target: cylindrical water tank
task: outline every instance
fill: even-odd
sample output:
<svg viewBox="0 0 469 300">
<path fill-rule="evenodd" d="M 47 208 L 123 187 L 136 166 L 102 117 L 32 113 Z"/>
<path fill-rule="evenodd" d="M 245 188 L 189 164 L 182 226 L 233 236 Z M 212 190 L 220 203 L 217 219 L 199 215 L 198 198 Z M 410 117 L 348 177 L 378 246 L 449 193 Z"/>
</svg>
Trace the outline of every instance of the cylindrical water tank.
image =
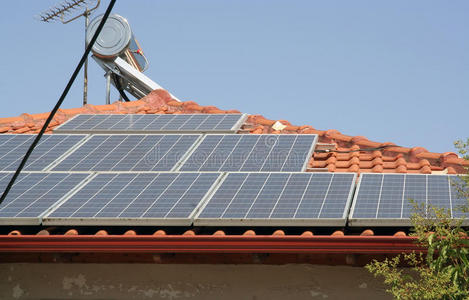
<svg viewBox="0 0 469 300">
<path fill-rule="evenodd" d="M 134 36 L 127 20 L 124 17 L 114 14 L 109 16 L 92 49 L 92 51 L 95 56 L 105 60 L 108 59 L 113 59 L 119 56 L 137 69 L 143 72 L 146 68 L 148 63 L 145 58 L 143 52 Z M 86 42 L 89 43 L 93 36 L 102 19 L 103 15 L 99 15 L 90 22 L 86 34 Z"/>
</svg>

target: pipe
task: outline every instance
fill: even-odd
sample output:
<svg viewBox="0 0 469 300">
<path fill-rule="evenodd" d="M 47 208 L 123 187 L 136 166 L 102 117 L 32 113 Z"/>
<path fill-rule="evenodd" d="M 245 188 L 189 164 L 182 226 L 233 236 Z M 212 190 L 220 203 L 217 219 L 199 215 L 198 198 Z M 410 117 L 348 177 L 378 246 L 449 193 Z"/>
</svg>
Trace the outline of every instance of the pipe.
<svg viewBox="0 0 469 300">
<path fill-rule="evenodd" d="M 83 105 L 84 107 L 87 103 L 88 85 L 88 59 L 87 57 L 84 63 L 84 80 L 83 99 Z M 86 32 L 89 25 L 89 20 L 90 10 L 89 12 L 87 8 L 86 9 L 83 15 L 85 18 L 85 34 L 86 36 Z M 87 46 L 86 42 L 86 38 L 85 40 L 85 50 Z"/>
<path fill-rule="evenodd" d="M 110 104 L 110 95 L 111 79 L 111 71 L 108 71 L 105 76 L 106 78 L 106 104 Z"/>
</svg>

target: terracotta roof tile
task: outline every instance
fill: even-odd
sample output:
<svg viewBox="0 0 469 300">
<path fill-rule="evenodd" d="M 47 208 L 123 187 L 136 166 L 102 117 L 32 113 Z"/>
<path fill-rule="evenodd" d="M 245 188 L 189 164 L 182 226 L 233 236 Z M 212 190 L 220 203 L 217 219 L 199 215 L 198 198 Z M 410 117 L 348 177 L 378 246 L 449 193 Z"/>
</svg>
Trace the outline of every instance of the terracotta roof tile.
<svg viewBox="0 0 469 300">
<path fill-rule="evenodd" d="M 319 130 L 307 125 L 293 125 L 289 122 L 284 120 L 270 120 L 260 115 L 249 115 L 240 133 L 263 134 L 267 133 L 284 134 L 298 133 L 303 134 L 317 134 L 319 138 L 318 142 L 336 150 L 345 151 L 355 151 L 346 153 L 328 152 L 315 152 L 309 161 L 308 166 L 316 171 L 318 169 L 331 172 L 352 172 L 361 173 L 366 172 L 389 173 L 414 173 L 429 174 L 433 172 L 439 172 L 453 174 L 466 172 L 464 167 L 469 167 L 469 163 L 453 152 L 439 153 L 430 152 L 424 148 L 420 147 L 407 148 L 398 146 L 382 148 L 381 150 L 363 151 L 362 148 L 374 148 L 395 145 L 389 142 L 383 143 L 371 141 L 362 136 L 350 136 L 333 129 L 327 130 Z M 63 123 L 77 114 L 125 114 L 129 113 L 150 114 L 213 113 L 240 113 L 236 110 L 225 110 L 212 106 L 202 106 L 193 101 L 179 102 L 172 99 L 168 92 L 161 90 L 156 90 L 140 100 L 128 102 L 118 102 L 108 105 L 94 105 L 88 104 L 83 107 L 67 109 L 60 109 L 46 132 L 51 133 L 54 128 Z M 23 114 L 17 117 L 0 118 L 0 133 L 37 133 L 48 116 L 48 112 L 39 114 Z M 85 232 L 79 233 L 77 229 L 67 229 L 48 228 L 39 230 L 32 235 L 58 235 L 77 236 L 81 234 L 98 236 L 116 236 L 115 229 L 105 227 L 101 228 L 94 228 L 92 233 Z M 162 237 L 179 235 L 189 238 L 199 236 L 196 228 L 175 234 L 169 229 L 154 229 L 153 236 Z M 308 230 L 291 234 L 288 230 L 272 228 L 272 232 L 268 234 L 279 238 L 286 236 L 300 236 L 306 238 L 320 236 Z M 236 234 L 251 239 L 255 237 L 263 237 L 265 233 L 250 229 Z M 350 234 L 343 231 L 332 228 L 325 234 L 335 239 Z M 219 229 L 215 229 L 210 235 L 216 237 L 231 237 L 232 233 Z M 365 237 L 378 236 L 372 229 L 368 229 L 356 234 Z M 118 235 L 135 236 L 133 235 L 146 236 L 130 229 Z M 389 233 L 397 238 L 406 236 L 406 232 L 399 231 Z M 10 229 L 8 235 L 22 235 L 22 231 Z M 278 121 L 284 129 L 272 128 Z M 205 231 L 201 235 L 208 235 Z"/>
<path fill-rule="evenodd" d="M 363 231 L 360 235 L 363 236 L 373 236 L 374 234 L 373 230 L 369 229 L 367 229 Z"/>
<path fill-rule="evenodd" d="M 338 231 L 334 231 L 332 234 L 332 236 L 343 236 L 345 235 L 343 231 L 341 230 L 336 230 Z"/>
<path fill-rule="evenodd" d="M 422 147 L 407 148 L 403 147 L 387 147 L 380 150 L 368 151 L 357 151 L 364 148 L 374 148 L 392 145 L 395 144 L 388 142 L 383 143 L 371 141 L 362 136 L 348 136 L 334 129 L 324 130 L 318 130 L 308 125 L 293 125 L 285 120 L 270 120 L 260 115 L 249 115 L 241 131 L 246 133 L 259 134 L 271 133 L 276 134 L 296 133 L 305 134 L 318 134 L 320 143 L 326 143 L 335 146 L 335 150 L 345 151 L 356 150 L 356 152 L 344 153 L 337 153 L 333 152 L 325 153 L 315 152 L 308 165 L 311 168 L 322 168 L 332 172 L 348 172 L 419 173 L 428 174 L 432 172 L 446 172 L 450 174 L 466 172 L 464 167 L 468 167 L 469 163 L 453 152 L 439 153 L 430 152 Z M 87 113 L 92 114 L 119 114 L 134 113 L 157 114 L 204 113 L 240 113 L 236 110 L 225 110 L 212 106 L 202 106 L 193 101 L 180 102 L 172 99 L 168 92 L 161 90 L 155 90 L 145 97 L 139 100 L 128 102 L 118 102 L 108 105 L 93 105 L 89 104 L 79 108 L 60 109 L 45 133 L 50 133 L 56 127 L 77 114 Z M 48 112 L 39 114 L 23 114 L 17 117 L 0 118 L 0 133 L 37 133 L 48 116 Z M 281 131 L 271 127 L 278 122 L 285 126 Z"/>
<path fill-rule="evenodd" d="M 184 232 L 183 235 L 186 236 L 195 236 L 196 234 L 197 233 L 193 230 L 188 230 Z"/>
<path fill-rule="evenodd" d="M 18 235 L 29 236 L 36 235 L 71 236 L 83 235 L 92 236 L 90 235 L 101 236 L 142 236 L 146 235 L 161 236 L 232 236 L 322 236 L 369 236 L 373 235 L 378 236 L 375 232 L 381 230 L 378 228 L 372 228 L 362 229 L 358 228 L 354 231 L 347 230 L 347 234 L 343 228 L 339 229 L 332 227 L 325 229 L 316 228 L 300 229 L 290 232 L 292 228 L 276 228 L 276 227 L 249 229 L 240 230 L 235 228 L 228 229 L 212 228 L 182 228 L 178 228 L 156 229 L 151 228 L 143 229 L 128 228 L 126 229 L 109 227 L 105 226 L 84 227 L 79 229 L 73 228 L 64 228 L 59 226 L 46 228 L 35 227 L 28 229 L 25 227 L 18 229 L 10 228 L 6 235 Z M 387 236 L 392 235 L 407 234 L 403 231 L 390 228 L 386 232 Z M 313 230 L 318 231 L 317 235 Z"/>
<path fill-rule="evenodd" d="M 243 235 L 246 236 L 254 236 L 256 235 L 255 231 L 251 230 L 248 230 L 244 232 Z"/>
<path fill-rule="evenodd" d="M 78 231 L 75 229 L 71 229 L 67 231 L 64 235 L 79 235 Z"/>
<path fill-rule="evenodd" d="M 158 230 L 154 232 L 153 235 L 154 236 L 165 236 L 166 234 L 167 233 L 163 230 Z"/>
<path fill-rule="evenodd" d="M 106 230 L 98 230 L 95 235 L 100 236 L 107 236 L 108 234 Z"/>
<path fill-rule="evenodd" d="M 46 235 L 46 236 L 50 235 L 50 232 L 46 229 L 42 229 L 44 230 L 40 230 L 39 233 L 38 231 L 36 235 Z"/>
<path fill-rule="evenodd" d="M 271 235 L 276 236 L 285 236 L 285 232 L 282 230 L 277 230 Z"/>
</svg>

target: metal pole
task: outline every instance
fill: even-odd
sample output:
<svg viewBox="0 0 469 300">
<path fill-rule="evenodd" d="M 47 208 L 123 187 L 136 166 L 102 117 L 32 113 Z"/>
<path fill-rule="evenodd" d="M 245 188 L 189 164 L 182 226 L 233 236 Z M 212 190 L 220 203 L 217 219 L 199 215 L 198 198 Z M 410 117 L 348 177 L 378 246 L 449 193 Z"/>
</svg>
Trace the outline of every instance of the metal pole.
<svg viewBox="0 0 469 300">
<path fill-rule="evenodd" d="M 111 79 L 111 71 L 107 72 L 105 76 L 106 76 L 106 104 L 110 104 L 110 95 Z"/>
<path fill-rule="evenodd" d="M 84 81 L 83 100 L 83 106 L 87 104 L 87 95 L 88 87 L 87 89 L 88 83 L 88 78 L 87 74 L 88 66 L 88 58 L 86 58 L 84 65 Z M 89 15 L 90 13 L 86 7 L 86 9 L 84 14 L 85 20 L 85 35 L 86 37 L 86 32 L 89 24 Z M 87 46 L 86 43 L 86 38 L 85 39 L 85 50 Z"/>
<path fill-rule="evenodd" d="M 100 4 L 100 0 L 96 0 L 96 5 L 90 9 L 87 7 L 94 1 L 84 0 L 65 0 L 64 2 L 40 14 L 39 17 L 41 21 L 46 22 L 57 20 L 60 20 L 64 24 L 69 23 L 84 15 L 85 19 L 85 49 L 87 49 L 86 40 L 86 32 L 89 25 L 89 17 L 93 11 L 97 9 Z M 83 105 L 87 105 L 88 79 L 87 73 L 88 67 L 88 56 L 84 62 L 84 66 L 83 101 Z M 79 14 L 65 20 L 65 15 L 76 9 L 80 9 L 84 6 L 84 11 Z"/>
<path fill-rule="evenodd" d="M 41 138 L 51 122 L 63 102 L 69 91 L 72 85 L 79 73 L 86 59 L 91 51 L 92 47 L 96 41 L 98 36 L 102 29 L 116 1 L 117 0 L 110 0 L 109 5 L 101 21 L 89 43 L 78 64 L 68 82 L 58 101 L 52 110 L 42 127 L 38 134 L 35 138 L 21 161 L 14 174 L 11 178 L 0 198 L 0 205 L 4 201 L 20 173 L 34 149 L 39 142 Z"/>
</svg>

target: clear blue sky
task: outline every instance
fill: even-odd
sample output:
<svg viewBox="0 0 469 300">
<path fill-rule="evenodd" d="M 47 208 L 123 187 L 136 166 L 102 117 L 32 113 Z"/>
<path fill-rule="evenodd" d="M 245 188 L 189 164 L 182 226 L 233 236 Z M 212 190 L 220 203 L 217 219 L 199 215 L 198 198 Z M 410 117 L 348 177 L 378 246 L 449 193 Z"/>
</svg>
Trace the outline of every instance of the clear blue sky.
<svg viewBox="0 0 469 300">
<path fill-rule="evenodd" d="M 250 114 L 262 114 L 269 119 L 285 119 L 297 125 L 307 124 L 319 129 L 336 129 L 347 135 L 362 135 L 377 141 L 390 141 L 407 147 L 420 146 L 436 152 L 454 151 L 452 141 L 469 135 L 469 1 L 374 1 L 232 1 L 178 0 L 140 1 L 118 0 L 113 12 L 126 17 L 151 64 L 146 74 L 181 99 L 195 101 L 202 105 L 213 105 L 226 109 L 233 108 Z M 35 15 L 58 1 L 54 0 L 6 1 L 2 3 L 0 65 L 1 117 L 50 111 L 57 100 L 83 52 L 84 37 L 83 18 L 65 26 L 60 23 L 42 23 L 34 19 Z M 104 72 L 90 59 L 89 78 L 89 104 L 105 104 Z M 64 104 L 65 108 L 81 106 L 83 77 L 80 74 Z M 103 13 L 109 1 L 104 0 L 98 13 Z M 115 90 L 112 98 L 118 99 Z"/>
</svg>

